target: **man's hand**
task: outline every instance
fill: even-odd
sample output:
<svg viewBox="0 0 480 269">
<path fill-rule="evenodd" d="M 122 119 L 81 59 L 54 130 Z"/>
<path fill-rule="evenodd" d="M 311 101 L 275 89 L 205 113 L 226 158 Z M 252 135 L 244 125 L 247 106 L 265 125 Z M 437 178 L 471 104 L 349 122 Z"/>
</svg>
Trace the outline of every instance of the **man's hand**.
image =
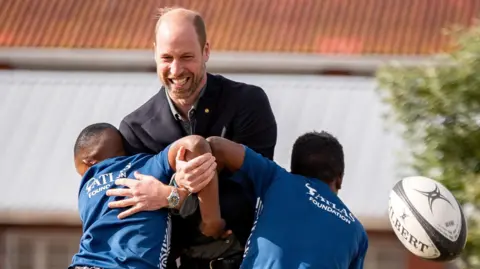
<svg viewBox="0 0 480 269">
<path fill-rule="evenodd" d="M 216 239 L 221 238 L 226 238 L 233 233 L 232 232 L 231 230 L 224 231 L 225 226 L 225 222 L 222 218 L 220 220 L 216 222 L 206 223 L 202 221 L 200 225 L 200 230 L 204 235 L 208 237 L 212 237 Z"/>
<path fill-rule="evenodd" d="M 132 215 L 141 211 L 152 211 L 169 206 L 166 198 L 170 193 L 172 187 L 164 184 L 157 179 L 151 176 L 145 175 L 135 172 L 134 175 L 137 180 L 125 178 L 121 178 L 116 180 L 114 184 L 129 187 L 127 188 L 111 189 L 106 192 L 107 196 L 123 196 L 128 198 L 108 203 L 110 208 L 123 208 L 131 206 L 131 207 L 118 215 L 118 218 L 122 219 Z"/>
<path fill-rule="evenodd" d="M 192 193 L 196 193 L 202 190 L 205 186 L 209 184 L 215 174 L 217 165 L 215 161 L 215 157 L 211 153 L 207 153 L 199 156 L 189 161 L 185 161 L 185 156 L 186 152 L 185 148 L 181 147 L 178 151 L 176 157 L 176 171 L 175 180 L 178 186 L 184 188 Z"/>
</svg>

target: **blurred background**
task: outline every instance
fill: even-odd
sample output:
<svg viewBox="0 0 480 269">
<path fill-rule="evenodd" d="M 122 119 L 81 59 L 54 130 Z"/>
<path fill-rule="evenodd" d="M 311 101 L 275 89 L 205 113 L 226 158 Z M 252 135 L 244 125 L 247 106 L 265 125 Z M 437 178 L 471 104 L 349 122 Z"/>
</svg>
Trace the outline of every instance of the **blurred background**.
<svg viewBox="0 0 480 269">
<path fill-rule="evenodd" d="M 77 209 L 77 197 L 80 178 L 73 167 L 73 144 L 79 132 L 88 124 L 104 121 L 118 126 L 122 118 L 153 96 L 160 88 L 153 58 L 154 28 L 158 7 L 181 6 L 199 11 L 206 21 L 208 38 L 213 51 L 207 66 L 209 72 L 222 74 L 230 78 L 260 86 L 267 92 L 278 123 L 278 140 L 274 159 L 285 168 L 289 167 L 291 147 L 296 137 L 307 131 L 326 130 L 337 136 L 344 147 L 346 158 L 345 180 L 340 196 L 368 229 L 370 244 L 365 269 L 424 269 L 479 268 L 480 243 L 476 219 L 480 196 L 477 187 L 480 171 L 480 137 L 478 130 L 480 117 L 480 33 L 475 21 L 480 11 L 480 0 L 177 0 L 0 0 L 0 184 L 0 269 L 66 269 L 78 247 L 81 230 Z M 432 263 L 414 257 L 398 241 L 390 226 L 388 218 L 388 196 L 391 188 L 401 177 L 415 174 L 431 176 L 448 186 L 468 210 L 470 224 L 468 248 L 459 260 L 451 263 Z"/>
</svg>

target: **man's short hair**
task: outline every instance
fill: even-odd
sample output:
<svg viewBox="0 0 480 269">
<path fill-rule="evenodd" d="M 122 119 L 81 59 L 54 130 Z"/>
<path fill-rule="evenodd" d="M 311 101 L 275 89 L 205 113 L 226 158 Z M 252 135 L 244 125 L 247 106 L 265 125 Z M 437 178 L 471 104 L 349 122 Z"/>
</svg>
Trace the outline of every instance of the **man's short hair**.
<svg viewBox="0 0 480 269">
<path fill-rule="evenodd" d="M 325 182 L 329 183 L 338 178 L 343 177 L 344 171 L 344 158 L 343 147 L 335 137 L 326 132 L 322 131 L 323 132 L 309 132 L 299 137 L 294 144 L 291 157 L 291 173 L 301 175 L 307 177 L 316 178 Z"/>
<path fill-rule="evenodd" d="M 104 132 L 108 130 L 112 130 L 119 133 L 118 129 L 112 125 L 108 123 L 96 123 L 88 126 L 83 129 L 78 136 L 75 143 L 74 148 L 74 157 L 85 149 L 97 143 L 99 139 Z"/>
<path fill-rule="evenodd" d="M 202 49 L 202 51 L 205 46 L 207 41 L 207 36 L 205 23 L 202 17 L 198 12 L 180 7 L 176 6 L 172 7 L 166 7 L 159 9 L 158 15 L 158 19 L 155 28 L 155 34 L 157 34 L 158 27 L 160 26 L 161 20 L 164 15 L 171 11 L 176 10 L 182 9 L 186 11 L 191 12 L 194 14 L 193 18 L 193 22 L 192 22 L 195 28 L 195 30 L 197 34 L 199 43 Z"/>
</svg>

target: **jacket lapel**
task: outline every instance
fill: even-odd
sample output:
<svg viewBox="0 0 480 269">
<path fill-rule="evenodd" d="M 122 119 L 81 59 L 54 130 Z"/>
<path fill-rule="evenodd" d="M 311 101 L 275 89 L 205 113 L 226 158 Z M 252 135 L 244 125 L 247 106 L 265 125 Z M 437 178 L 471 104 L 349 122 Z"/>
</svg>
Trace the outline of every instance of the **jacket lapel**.
<svg viewBox="0 0 480 269">
<path fill-rule="evenodd" d="M 150 145 L 154 148 L 163 148 L 172 142 L 177 140 L 183 136 L 182 130 L 180 125 L 176 121 L 170 109 L 166 95 L 164 87 L 162 87 L 159 92 L 158 92 L 152 109 L 154 110 L 153 117 L 147 121 L 142 125 L 143 128 L 157 145 Z"/>
<path fill-rule="evenodd" d="M 209 136 L 208 130 L 210 130 L 211 125 L 218 114 L 217 110 L 219 97 L 221 91 L 221 87 L 218 82 L 213 75 L 207 73 L 207 87 L 203 95 L 200 99 L 197 106 L 196 111 L 195 120 L 196 118 L 195 129 L 195 134 L 200 135 L 206 138 Z"/>
</svg>

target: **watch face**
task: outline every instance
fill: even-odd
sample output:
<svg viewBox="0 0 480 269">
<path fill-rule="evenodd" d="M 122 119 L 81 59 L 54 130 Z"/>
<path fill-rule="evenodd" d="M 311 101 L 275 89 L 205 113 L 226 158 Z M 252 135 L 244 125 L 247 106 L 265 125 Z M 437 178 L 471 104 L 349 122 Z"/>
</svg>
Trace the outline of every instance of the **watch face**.
<svg viewBox="0 0 480 269">
<path fill-rule="evenodd" d="M 178 205 L 179 201 L 179 197 L 177 192 L 176 191 L 172 191 L 172 192 L 167 199 L 168 199 L 169 205 L 171 207 L 176 207 Z"/>
<path fill-rule="evenodd" d="M 176 205 L 178 204 L 179 200 L 180 199 L 176 196 L 174 196 L 170 198 L 170 203 Z"/>
</svg>

